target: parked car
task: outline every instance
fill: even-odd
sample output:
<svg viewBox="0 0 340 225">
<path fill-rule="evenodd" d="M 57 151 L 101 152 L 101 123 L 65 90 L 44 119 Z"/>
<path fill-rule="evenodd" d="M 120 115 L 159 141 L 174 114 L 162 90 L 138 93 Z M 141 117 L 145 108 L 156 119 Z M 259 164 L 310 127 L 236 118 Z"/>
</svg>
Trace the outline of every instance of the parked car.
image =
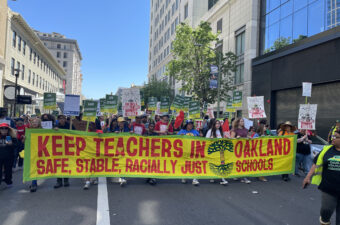
<svg viewBox="0 0 340 225">
<path fill-rule="evenodd" d="M 314 159 L 315 156 L 322 150 L 325 145 L 328 145 L 328 142 L 319 136 L 317 135 L 315 136 L 311 136 L 310 139 L 312 141 L 311 148 L 311 157 Z"/>
</svg>

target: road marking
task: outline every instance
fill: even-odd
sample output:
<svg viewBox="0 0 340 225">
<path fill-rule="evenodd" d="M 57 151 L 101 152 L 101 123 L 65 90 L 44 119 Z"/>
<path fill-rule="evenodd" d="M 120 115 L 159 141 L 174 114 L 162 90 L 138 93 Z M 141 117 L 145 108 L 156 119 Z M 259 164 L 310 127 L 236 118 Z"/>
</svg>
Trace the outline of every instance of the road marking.
<svg viewBox="0 0 340 225">
<path fill-rule="evenodd" d="M 97 218 L 96 225 L 110 225 L 110 217 L 109 212 L 108 195 L 106 178 L 104 177 L 100 177 L 98 183 L 98 190 L 97 209 Z"/>
<path fill-rule="evenodd" d="M 21 222 L 23 222 L 25 215 L 26 217 L 27 211 L 18 211 L 10 213 L 7 218 L 2 224 L 5 225 L 17 225 L 24 224 Z"/>
</svg>

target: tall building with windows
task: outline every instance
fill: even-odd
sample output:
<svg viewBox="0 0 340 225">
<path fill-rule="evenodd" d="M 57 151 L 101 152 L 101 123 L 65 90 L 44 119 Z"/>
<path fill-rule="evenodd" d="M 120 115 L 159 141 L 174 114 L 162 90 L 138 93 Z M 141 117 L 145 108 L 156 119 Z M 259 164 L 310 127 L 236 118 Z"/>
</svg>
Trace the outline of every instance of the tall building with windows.
<svg viewBox="0 0 340 225">
<path fill-rule="evenodd" d="M 156 78 L 157 80 L 168 79 L 164 74 L 166 66 L 171 59 L 171 50 L 172 46 L 171 44 L 175 37 L 175 31 L 178 24 L 184 21 L 193 26 L 207 10 L 208 8 L 207 0 L 150 0 L 150 27 L 149 50 L 149 66 L 148 79 Z M 174 81 L 170 81 L 174 86 Z"/>
<path fill-rule="evenodd" d="M 8 12 L 7 1 L 0 1 L 0 34 L 3 34 L 1 35 L 0 36 L 0 87 L 2 87 L 2 80 L 4 72 L 5 63 L 5 59 L 6 39 L 6 35 L 7 29 L 6 31 L 7 23 L 7 14 Z M 3 99 L 2 92 L 2 91 L 0 91 L 0 105 L 2 102 L 2 97 Z"/>
<path fill-rule="evenodd" d="M 35 30 L 36 33 L 55 58 L 59 64 L 65 70 L 66 74 L 65 94 L 70 94 L 81 95 L 82 80 L 81 69 L 81 64 L 82 56 L 78 45 L 77 40 L 66 38 L 65 36 L 55 32 L 51 33 L 43 33 Z"/>
<path fill-rule="evenodd" d="M 302 95 L 302 82 L 312 82 L 312 98 L 308 98 L 308 102 L 318 105 L 317 110 L 316 122 L 317 134 L 326 139 L 328 131 L 338 117 L 339 106 L 338 101 L 340 91 L 340 0 L 262 0 L 260 28 L 259 56 L 252 61 L 252 95 L 265 96 L 266 101 L 265 106 L 267 115 L 272 127 L 276 127 L 280 123 L 288 120 L 297 125 L 299 105 L 305 103 L 305 99 Z"/>
<path fill-rule="evenodd" d="M 44 92 L 58 92 L 62 87 L 62 82 L 65 78 L 65 72 L 61 66 L 57 62 L 49 51 L 44 45 L 39 38 L 25 21 L 20 14 L 8 10 L 6 43 L 5 64 L 6 64 L 3 79 L 2 90 L 8 86 L 15 84 L 17 69 L 19 70 L 18 85 L 20 87 L 20 95 L 31 95 L 34 103 L 37 99 L 42 99 Z M 17 105 L 17 112 L 24 113 L 34 114 L 35 105 Z M 13 110 L 13 101 L 4 96 L 1 100 L 1 106 L 7 107 L 10 114 Z"/>
</svg>

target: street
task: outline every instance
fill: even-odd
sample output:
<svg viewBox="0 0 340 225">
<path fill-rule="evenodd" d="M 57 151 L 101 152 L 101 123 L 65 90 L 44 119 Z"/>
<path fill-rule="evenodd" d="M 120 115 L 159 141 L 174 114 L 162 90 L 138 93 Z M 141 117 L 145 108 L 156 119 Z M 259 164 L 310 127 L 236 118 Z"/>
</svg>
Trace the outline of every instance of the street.
<svg viewBox="0 0 340 225">
<path fill-rule="evenodd" d="M 63 225 L 87 225 L 106 224 L 137 225 L 188 225 L 192 224 L 199 225 L 213 224 L 272 225 L 291 225 L 318 224 L 320 201 L 320 194 L 316 187 L 311 186 L 304 190 L 300 189 L 302 178 L 291 176 L 292 180 L 286 183 L 281 180 L 279 176 L 269 177 L 267 183 L 261 182 L 252 177 L 252 184 L 245 184 L 238 181 L 229 180 L 229 186 L 223 186 L 218 183 L 211 184 L 208 180 L 202 180 L 199 187 L 192 186 L 191 181 L 186 184 L 181 184 L 179 180 L 159 180 L 156 186 L 147 185 L 144 179 L 129 179 L 126 187 L 122 188 L 116 183 L 111 183 L 109 179 L 101 178 L 99 186 L 92 186 L 88 191 L 82 190 L 83 184 L 82 179 L 70 179 L 71 186 L 54 190 L 55 179 L 40 180 L 38 190 L 35 194 L 28 191 L 28 183 L 23 185 L 21 171 L 14 172 L 14 184 L 12 188 L 6 190 L 3 183 L 0 187 L 0 225 L 44 225 L 48 224 Z M 98 196 L 98 188 L 103 186 L 107 179 L 107 195 L 103 195 L 102 190 Z M 105 210 L 105 202 L 108 198 L 109 211 Z M 97 206 L 97 202 L 103 202 L 100 207 Z"/>
</svg>

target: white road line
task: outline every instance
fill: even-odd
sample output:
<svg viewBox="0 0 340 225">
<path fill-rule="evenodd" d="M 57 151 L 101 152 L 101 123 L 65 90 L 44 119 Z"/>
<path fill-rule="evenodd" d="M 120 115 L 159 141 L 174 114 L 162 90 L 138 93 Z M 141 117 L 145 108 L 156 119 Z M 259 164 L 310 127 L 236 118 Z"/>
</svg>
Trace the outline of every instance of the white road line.
<svg viewBox="0 0 340 225">
<path fill-rule="evenodd" d="M 97 218 L 96 225 L 110 225 L 110 217 L 109 212 L 108 195 L 106 178 L 104 177 L 100 177 L 99 179 L 98 186 L 98 190 L 97 209 Z"/>
</svg>

